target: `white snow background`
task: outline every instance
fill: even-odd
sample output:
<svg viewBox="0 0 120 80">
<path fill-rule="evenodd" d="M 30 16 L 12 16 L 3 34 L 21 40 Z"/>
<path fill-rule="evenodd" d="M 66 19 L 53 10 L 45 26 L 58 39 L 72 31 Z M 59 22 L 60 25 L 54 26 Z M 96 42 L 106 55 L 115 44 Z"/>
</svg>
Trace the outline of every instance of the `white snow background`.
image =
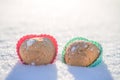
<svg viewBox="0 0 120 80">
<path fill-rule="evenodd" d="M 0 80 L 120 80 L 120 0 L 0 0 Z M 52 35 L 57 39 L 59 48 L 56 62 L 53 64 L 38 66 L 30 66 L 21 64 L 16 53 L 16 43 L 19 39 L 21 37 L 27 34 L 42 34 L 40 33 L 44 33 Z M 61 62 L 61 56 L 62 50 L 67 41 L 76 36 L 80 36 L 100 42 L 102 45 L 104 50 L 103 53 L 103 62 L 99 65 L 93 68 L 78 67 L 66 65 Z"/>
</svg>

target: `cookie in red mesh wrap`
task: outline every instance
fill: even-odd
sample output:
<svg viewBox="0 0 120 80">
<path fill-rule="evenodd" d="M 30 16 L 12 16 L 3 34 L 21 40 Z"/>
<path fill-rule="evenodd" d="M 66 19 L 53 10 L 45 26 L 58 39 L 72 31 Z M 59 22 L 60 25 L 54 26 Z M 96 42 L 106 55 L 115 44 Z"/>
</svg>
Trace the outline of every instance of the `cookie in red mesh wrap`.
<svg viewBox="0 0 120 80">
<path fill-rule="evenodd" d="M 51 35 L 43 34 L 38 35 L 32 34 L 30 35 L 28 35 L 24 36 L 18 40 L 16 47 L 17 52 L 18 56 L 22 63 L 26 64 L 37 65 L 42 65 L 46 64 L 53 63 L 57 55 L 57 53 L 58 47 L 56 39 L 52 36 Z"/>
</svg>

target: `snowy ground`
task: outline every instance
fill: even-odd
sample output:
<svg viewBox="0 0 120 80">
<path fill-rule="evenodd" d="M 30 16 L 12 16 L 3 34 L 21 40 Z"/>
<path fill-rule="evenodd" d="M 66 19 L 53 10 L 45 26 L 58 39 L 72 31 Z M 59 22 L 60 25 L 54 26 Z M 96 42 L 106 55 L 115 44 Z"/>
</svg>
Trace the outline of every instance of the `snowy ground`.
<svg viewBox="0 0 120 80">
<path fill-rule="evenodd" d="M 49 80 L 63 80 L 67 79 L 68 80 L 120 80 L 120 26 L 120 1 L 118 0 L 0 0 L 0 80 Z M 40 33 L 45 33 L 53 35 L 56 38 L 58 42 L 59 47 L 58 56 L 56 62 L 53 64 L 42 66 L 34 67 L 36 66 L 26 66 L 19 63 L 18 58 L 16 54 L 16 48 L 15 50 L 17 40 L 22 36 L 28 34 L 42 34 Z M 74 67 L 66 65 L 61 62 L 61 55 L 62 49 L 66 42 L 70 39 L 77 36 L 80 36 L 85 37 L 89 39 L 95 40 L 99 42 L 103 45 L 104 52 L 103 53 L 103 63 L 94 68 L 90 68 Z"/>
</svg>

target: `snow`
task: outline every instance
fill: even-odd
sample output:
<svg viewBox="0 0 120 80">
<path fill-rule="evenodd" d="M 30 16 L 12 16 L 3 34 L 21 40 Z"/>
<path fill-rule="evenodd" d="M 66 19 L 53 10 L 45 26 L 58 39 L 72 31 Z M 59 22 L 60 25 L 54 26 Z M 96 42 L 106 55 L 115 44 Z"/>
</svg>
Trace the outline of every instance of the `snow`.
<svg viewBox="0 0 120 80">
<path fill-rule="evenodd" d="M 55 80 L 66 80 L 64 79 L 71 80 L 120 80 L 120 69 L 119 71 L 120 65 L 120 8 L 120 0 L 0 0 L 0 80 Z M 24 65 L 20 63 L 16 52 L 16 44 L 19 38 L 27 34 L 43 34 L 46 33 L 52 35 L 57 39 L 59 48 L 58 50 L 58 54 L 57 59 L 54 64 L 45 65 L 41 66 L 35 66 L 29 65 L 31 66 Z M 75 67 L 66 65 L 61 62 L 62 50 L 67 41 L 74 37 L 78 37 L 77 36 L 86 38 L 97 41 L 101 43 L 103 47 L 103 63 L 97 66 L 98 67 L 91 68 Z"/>
<path fill-rule="evenodd" d="M 84 47 L 85 48 L 87 48 L 89 46 L 85 44 Z"/>
<path fill-rule="evenodd" d="M 89 50 L 93 51 L 95 49 L 93 47 Z"/>
<path fill-rule="evenodd" d="M 32 61 L 31 65 L 35 65 L 34 61 L 33 63 Z"/>
<path fill-rule="evenodd" d="M 79 80 L 112 80 L 111 74 L 110 73 L 107 69 L 107 66 L 103 63 L 98 66 L 93 68 L 89 68 L 77 67 L 65 65 L 63 63 L 59 62 L 58 61 L 59 65 L 55 64 L 52 64 L 40 66 L 29 66 L 31 65 L 27 66 L 19 63 L 19 62 L 17 63 L 16 64 L 10 73 L 6 78 L 6 80 L 41 80 L 39 79 L 48 80 L 61 80 L 70 78 L 71 79 L 68 80 L 74 80 L 72 79 Z M 58 71 L 62 70 L 61 71 L 65 70 L 64 73 L 59 73 Z M 62 66 L 66 66 L 68 68 L 66 69 L 62 68 Z M 70 73 L 65 73 L 68 71 Z M 71 77 L 71 74 L 73 78 L 71 78 L 69 77 Z M 64 76 L 62 75 L 65 74 Z M 60 78 L 62 77 L 63 79 Z M 61 75 L 63 76 L 60 76 Z"/>
<path fill-rule="evenodd" d="M 35 39 L 31 39 L 27 40 L 27 48 L 33 44 L 35 43 Z"/>
<path fill-rule="evenodd" d="M 71 49 L 72 53 L 73 52 L 76 50 L 76 46 L 73 46 Z"/>
</svg>

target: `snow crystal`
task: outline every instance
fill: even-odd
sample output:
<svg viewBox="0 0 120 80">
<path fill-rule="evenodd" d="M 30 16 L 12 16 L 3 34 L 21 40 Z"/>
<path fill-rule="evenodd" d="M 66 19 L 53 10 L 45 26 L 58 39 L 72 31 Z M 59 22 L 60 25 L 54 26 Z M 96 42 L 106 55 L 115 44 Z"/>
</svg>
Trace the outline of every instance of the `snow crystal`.
<svg viewBox="0 0 120 80">
<path fill-rule="evenodd" d="M 31 65 L 35 65 L 34 61 L 33 63 L 32 61 Z"/>
<path fill-rule="evenodd" d="M 89 46 L 86 44 L 85 43 L 84 48 L 87 48 Z"/>
<path fill-rule="evenodd" d="M 76 48 L 74 45 L 71 49 L 71 52 L 74 52 Z"/>
<path fill-rule="evenodd" d="M 93 51 L 94 49 L 95 48 L 91 48 L 90 51 Z"/>
<path fill-rule="evenodd" d="M 31 39 L 27 40 L 27 47 L 31 46 L 35 41 L 34 39 Z"/>
</svg>

